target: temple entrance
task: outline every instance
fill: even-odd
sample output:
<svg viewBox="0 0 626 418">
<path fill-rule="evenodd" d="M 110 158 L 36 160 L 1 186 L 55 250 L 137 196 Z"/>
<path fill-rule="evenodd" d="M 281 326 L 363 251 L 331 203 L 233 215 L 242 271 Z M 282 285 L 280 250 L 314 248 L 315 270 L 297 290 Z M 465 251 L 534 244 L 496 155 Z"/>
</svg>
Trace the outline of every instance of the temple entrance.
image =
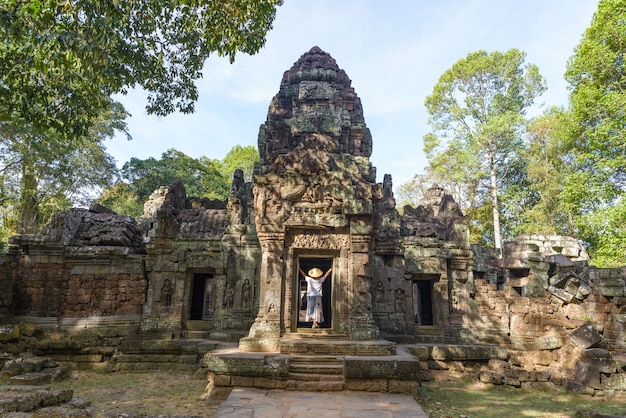
<svg viewBox="0 0 626 418">
<path fill-rule="evenodd" d="M 320 302 L 319 300 L 307 299 L 307 283 L 304 276 L 300 270 L 307 274 L 313 269 L 319 269 L 323 275 L 333 266 L 333 258 L 327 257 L 304 257 L 300 256 L 297 261 L 300 269 L 296 265 L 297 277 L 297 285 L 295 288 L 294 296 L 297 300 L 294 301 L 294 306 L 297 306 L 297 328 L 313 328 L 316 306 L 309 306 L 310 301 Z M 321 320 L 319 323 L 319 328 L 324 329 L 332 328 L 332 295 L 333 271 L 321 282 Z M 321 277 L 317 280 L 321 281 Z"/>
<path fill-rule="evenodd" d="M 433 288 L 434 280 L 426 279 L 413 281 L 412 291 L 413 293 L 413 303 L 414 321 L 416 325 L 432 326 L 434 324 L 433 317 L 433 307 L 432 303 L 433 295 Z"/>
<path fill-rule="evenodd" d="M 212 284 L 213 274 L 198 273 L 193 274 L 192 292 L 191 299 L 190 320 L 213 320 L 213 315 Z"/>
</svg>

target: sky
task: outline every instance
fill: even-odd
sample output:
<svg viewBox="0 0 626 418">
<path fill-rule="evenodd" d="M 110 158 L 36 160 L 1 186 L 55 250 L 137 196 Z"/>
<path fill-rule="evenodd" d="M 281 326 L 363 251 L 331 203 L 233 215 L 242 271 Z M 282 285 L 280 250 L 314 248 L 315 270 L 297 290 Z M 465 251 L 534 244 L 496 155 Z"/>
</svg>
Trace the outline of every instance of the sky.
<svg viewBox="0 0 626 418">
<path fill-rule="evenodd" d="M 501 51 L 516 48 L 527 53 L 526 62 L 536 64 L 547 82 L 548 89 L 537 101 L 536 115 L 547 106 L 567 106 L 569 93 L 563 76 L 566 66 L 597 8 L 597 0 L 286 0 L 277 10 L 273 28 L 268 34 L 264 48 L 254 56 L 238 54 L 233 65 L 226 59 L 215 56 L 206 61 L 202 79 L 198 80 L 199 96 L 195 113 L 191 115 L 174 114 L 159 118 L 145 113 L 145 94 L 138 90 L 117 98 L 132 115 L 127 121 L 132 141 L 120 134 L 105 144 L 120 166 L 132 157 L 159 159 L 166 150 L 173 148 L 195 158 L 203 156 L 221 160 L 234 145 L 257 145 L 259 126 L 265 122 L 270 101 L 278 91 L 282 75 L 303 54 L 316 45 L 330 54 L 347 74 L 363 105 L 365 121 L 373 136 L 373 152 L 370 160 L 377 169 L 377 181 L 382 182 L 383 174 L 391 174 L 395 188 L 423 171 L 427 163 L 422 148 L 422 137 L 430 131 L 424 101 L 432 91 L 440 76 L 457 61 L 478 50 Z"/>
</svg>

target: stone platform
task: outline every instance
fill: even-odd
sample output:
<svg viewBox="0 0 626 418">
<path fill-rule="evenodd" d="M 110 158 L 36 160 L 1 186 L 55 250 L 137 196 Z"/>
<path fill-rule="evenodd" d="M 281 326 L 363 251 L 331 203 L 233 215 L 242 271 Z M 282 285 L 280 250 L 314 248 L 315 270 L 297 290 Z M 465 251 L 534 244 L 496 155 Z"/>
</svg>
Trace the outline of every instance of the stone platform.
<svg viewBox="0 0 626 418">
<path fill-rule="evenodd" d="M 311 340 L 285 339 L 280 352 L 270 353 L 260 353 L 242 352 L 235 348 L 212 351 L 204 356 L 203 365 L 209 370 L 209 379 L 213 381 L 214 387 L 249 387 L 303 391 L 341 391 L 345 390 L 402 393 L 416 396 L 419 387 L 420 375 L 426 371 L 421 370 L 419 358 L 411 354 L 405 346 L 399 348 L 393 343 L 383 340 L 379 341 Z M 287 352 L 281 352 L 284 346 Z"/>
</svg>

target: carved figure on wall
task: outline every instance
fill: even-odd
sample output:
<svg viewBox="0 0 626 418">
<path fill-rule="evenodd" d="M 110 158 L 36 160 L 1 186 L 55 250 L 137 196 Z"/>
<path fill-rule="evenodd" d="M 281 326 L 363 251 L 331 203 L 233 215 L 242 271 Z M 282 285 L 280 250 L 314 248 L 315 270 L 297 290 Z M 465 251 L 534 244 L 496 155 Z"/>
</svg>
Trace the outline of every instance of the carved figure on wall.
<svg viewBox="0 0 626 418">
<path fill-rule="evenodd" d="M 234 290 L 232 286 L 228 285 L 225 290 L 224 293 L 223 307 L 226 308 L 230 309 L 233 307 L 234 297 Z"/>
<path fill-rule="evenodd" d="M 240 197 L 243 190 L 244 185 L 244 181 L 243 170 L 237 168 L 234 172 L 233 177 L 231 188 L 231 195 L 238 197 Z"/>
<path fill-rule="evenodd" d="M 314 200 L 313 197 L 312 191 L 309 189 L 307 189 L 302 196 L 301 199 L 302 202 L 313 203 Z"/>
<path fill-rule="evenodd" d="M 322 302 L 322 285 L 333 269 L 331 267 L 325 274 L 317 267 L 310 269 L 306 274 L 302 269 L 299 264 L 298 269 L 300 273 L 304 278 L 307 284 L 307 310 L 305 320 L 307 322 L 313 322 L 312 328 L 319 328 L 319 323 L 324 322 Z"/>
<path fill-rule="evenodd" d="M 249 281 L 249 279 L 245 279 L 245 280 L 242 286 L 242 307 L 249 307 L 251 302 L 251 285 Z"/>
<path fill-rule="evenodd" d="M 449 305 L 450 309 L 450 314 L 455 314 L 459 313 L 460 309 L 459 290 L 454 285 L 450 285 L 450 301 Z"/>
<path fill-rule="evenodd" d="M 394 306 L 396 314 L 397 313 L 405 313 L 404 303 L 405 301 L 405 293 L 403 289 L 397 288 L 395 291 Z"/>
<path fill-rule="evenodd" d="M 172 303 L 173 287 L 170 280 L 169 279 L 165 279 L 162 286 L 161 291 L 161 298 L 162 304 L 166 307 L 170 307 Z"/>
<path fill-rule="evenodd" d="M 323 205 L 324 209 L 324 212 L 328 214 L 332 212 L 332 208 L 334 199 L 333 198 L 331 193 L 327 191 L 324 195 Z"/>
<path fill-rule="evenodd" d="M 392 178 L 390 174 L 385 174 L 384 177 L 383 184 L 382 189 L 383 187 L 383 199 L 388 199 L 393 197 L 393 191 Z"/>
<path fill-rule="evenodd" d="M 377 284 L 375 295 L 375 302 L 378 304 L 383 304 L 384 302 L 384 286 L 383 282 L 379 280 Z"/>
</svg>

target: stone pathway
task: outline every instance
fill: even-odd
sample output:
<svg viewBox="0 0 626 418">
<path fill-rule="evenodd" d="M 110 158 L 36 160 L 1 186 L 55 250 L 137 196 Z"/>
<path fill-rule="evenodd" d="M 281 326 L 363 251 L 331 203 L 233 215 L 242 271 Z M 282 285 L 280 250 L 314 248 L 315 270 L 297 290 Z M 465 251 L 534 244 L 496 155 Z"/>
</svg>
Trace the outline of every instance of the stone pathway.
<svg viewBox="0 0 626 418">
<path fill-rule="evenodd" d="M 214 415 L 214 418 L 243 418 L 247 417 L 262 418 L 322 418 L 326 417 L 339 418 L 353 417 L 358 418 L 428 418 L 428 416 L 411 396 L 398 394 L 362 392 L 315 392 L 289 391 L 274 389 L 234 388 L 229 396 L 220 406 Z"/>
</svg>

